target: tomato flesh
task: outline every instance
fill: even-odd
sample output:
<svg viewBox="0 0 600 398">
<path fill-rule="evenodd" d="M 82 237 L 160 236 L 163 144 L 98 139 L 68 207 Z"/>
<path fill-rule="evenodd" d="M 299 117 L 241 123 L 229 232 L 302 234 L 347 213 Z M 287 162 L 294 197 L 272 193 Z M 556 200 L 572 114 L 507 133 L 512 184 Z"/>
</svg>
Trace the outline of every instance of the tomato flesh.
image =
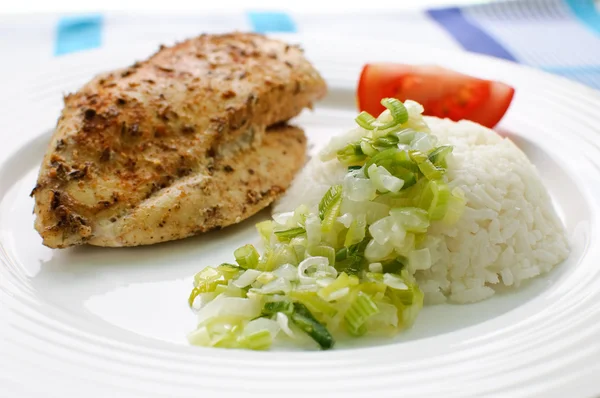
<svg viewBox="0 0 600 398">
<path fill-rule="evenodd" d="M 376 116 L 385 109 L 380 103 L 381 98 L 393 97 L 404 101 L 408 99 L 414 100 L 422 104 L 425 109 L 424 114 L 455 120 L 468 119 L 488 127 L 496 125 L 506 112 L 512 100 L 515 89 L 503 83 L 475 78 L 442 68 L 433 66 L 414 66 L 398 64 L 366 64 L 362 71 L 357 92 L 359 109 L 370 113 Z"/>
</svg>

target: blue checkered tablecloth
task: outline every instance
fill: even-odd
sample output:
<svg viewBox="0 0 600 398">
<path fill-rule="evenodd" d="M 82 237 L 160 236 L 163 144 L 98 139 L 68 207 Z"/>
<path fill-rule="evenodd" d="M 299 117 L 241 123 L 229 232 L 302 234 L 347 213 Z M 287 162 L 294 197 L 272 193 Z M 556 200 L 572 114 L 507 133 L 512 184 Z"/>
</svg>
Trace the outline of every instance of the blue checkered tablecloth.
<svg viewBox="0 0 600 398">
<path fill-rule="evenodd" d="M 439 48 L 461 48 L 469 51 L 486 54 L 539 68 L 580 82 L 600 90 L 600 6 L 597 0 L 517 0 L 494 2 L 463 7 L 445 8 L 415 11 L 378 11 L 357 13 L 294 13 L 242 10 L 222 14 L 207 13 L 199 15 L 163 15 L 114 13 L 75 15 L 52 15 L 0 16 L 0 54 L 11 55 L 10 62 L 0 66 L 1 71 L 12 68 L 15 72 L 25 65 L 40 67 L 50 58 L 101 47 L 122 46 L 124 41 L 149 40 L 168 43 L 204 32 L 222 32 L 236 30 L 266 32 L 296 32 L 350 40 L 354 37 L 378 39 L 400 38 Z M 1 79 L 11 75 L 3 72 Z"/>
</svg>

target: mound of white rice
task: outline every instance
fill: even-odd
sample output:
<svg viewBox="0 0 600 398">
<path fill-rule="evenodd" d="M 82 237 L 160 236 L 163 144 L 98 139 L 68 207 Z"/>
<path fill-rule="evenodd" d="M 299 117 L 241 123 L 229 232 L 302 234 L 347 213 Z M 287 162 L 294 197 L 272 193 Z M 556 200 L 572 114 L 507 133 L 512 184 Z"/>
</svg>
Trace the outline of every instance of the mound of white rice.
<svg viewBox="0 0 600 398">
<path fill-rule="evenodd" d="M 436 221 L 431 226 L 424 244 L 431 253 L 432 265 L 430 269 L 416 271 L 415 275 L 428 303 L 454 302 L 465 303 L 483 300 L 493 295 L 495 285 L 517 286 L 523 281 L 548 271 L 555 265 L 567 257 L 569 250 L 564 229 L 554 209 L 550 198 L 535 168 L 523 153 L 509 140 L 501 137 L 491 130 L 469 121 L 455 122 L 433 118 L 425 118 L 433 134 L 439 138 L 439 144 L 450 144 L 454 146 L 453 154 L 448 157 L 448 184 L 451 189 L 458 187 L 464 192 L 467 201 L 464 213 L 459 221 L 450 227 Z M 290 211 L 301 204 L 316 205 L 331 185 L 340 184 L 347 170 L 336 159 L 324 162 L 317 157 L 312 159 L 297 177 L 288 192 L 274 207 L 274 212 Z M 347 141 L 353 140 L 351 131 Z"/>
</svg>

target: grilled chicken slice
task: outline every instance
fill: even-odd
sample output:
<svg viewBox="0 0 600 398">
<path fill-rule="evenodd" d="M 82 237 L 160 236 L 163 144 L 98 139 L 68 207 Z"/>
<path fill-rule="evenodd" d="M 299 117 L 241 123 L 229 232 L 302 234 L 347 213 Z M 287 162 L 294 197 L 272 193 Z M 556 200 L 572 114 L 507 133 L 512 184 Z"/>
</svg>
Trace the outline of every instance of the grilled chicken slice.
<svg viewBox="0 0 600 398">
<path fill-rule="evenodd" d="M 135 246 L 177 239 L 238 222 L 265 207 L 286 189 L 305 158 L 306 141 L 301 130 L 283 125 L 267 130 L 268 126 L 287 121 L 324 95 L 327 87 L 319 74 L 305 58 L 299 48 L 255 34 L 236 33 L 224 35 L 203 35 L 168 48 L 162 48 L 151 57 L 128 68 L 96 77 L 77 92 L 65 97 L 64 108 L 41 166 L 37 184 L 32 193 L 35 199 L 36 228 L 47 247 L 60 248 L 86 243 L 102 246 Z"/>
</svg>

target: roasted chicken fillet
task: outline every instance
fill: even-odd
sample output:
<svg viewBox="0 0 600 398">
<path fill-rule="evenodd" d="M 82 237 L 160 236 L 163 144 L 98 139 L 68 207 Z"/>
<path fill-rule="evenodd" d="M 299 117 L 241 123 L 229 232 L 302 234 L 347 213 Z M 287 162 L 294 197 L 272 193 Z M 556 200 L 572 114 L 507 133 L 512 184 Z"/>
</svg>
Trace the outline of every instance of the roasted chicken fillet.
<svg viewBox="0 0 600 398">
<path fill-rule="evenodd" d="M 105 246 L 130 246 L 151 244 L 185 237 L 238 222 L 267 206 L 285 190 L 305 160 L 306 140 L 302 131 L 284 123 L 326 94 L 326 86 L 320 75 L 304 57 L 301 49 L 257 34 L 234 33 L 222 35 L 203 35 L 168 48 L 163 47 L 147 60 L 125 69 L 98 76 L 78 91 L 65 97 L 63 110 L 42 163 L 37 183 L 32 193 L 35 199 L 35 226 L 47 247 L 60 248 L 82 244 Z"/>
</svg>

